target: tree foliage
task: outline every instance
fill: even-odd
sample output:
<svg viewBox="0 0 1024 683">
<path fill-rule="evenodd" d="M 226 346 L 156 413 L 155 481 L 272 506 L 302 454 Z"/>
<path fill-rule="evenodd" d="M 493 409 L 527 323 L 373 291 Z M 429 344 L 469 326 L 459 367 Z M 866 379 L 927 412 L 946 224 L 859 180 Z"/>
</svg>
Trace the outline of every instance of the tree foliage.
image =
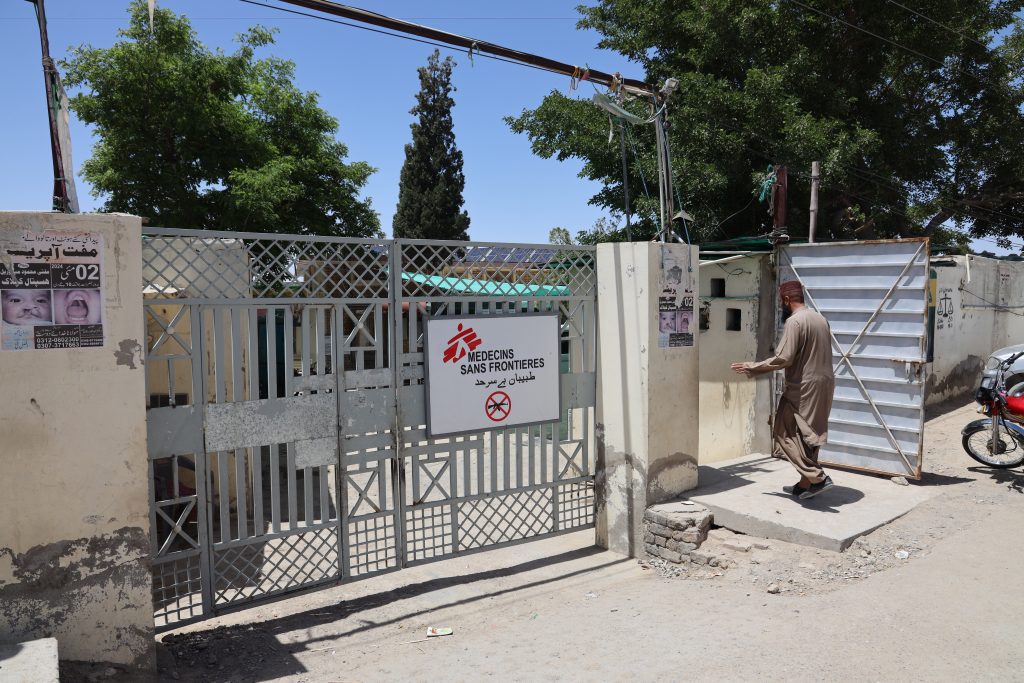
<svg viewBox="0 0 1024 683">
<path fill-rule="evenodd" d="M 64 65 L 69 85 L 83 89 L 70 102 L 79 118 L 94 126 L 98 139 L 82 172 L 96 196 L 106 198 L 102 209 L 148 216 L 153 224 L 174 227 L 328 235 L 369 236 L 380 234 L 379 218 L 360 193 L 373 169 L 364 162 L 345 163 L 347 148 L 335 138 L 338 122 L 319 106 L 317 93 L 300 91 L 293 83 L 294 63 L 274 57 L 257 59 L 256 50 L 273 43 L 273 32 L 257 26 L 238 37 L 238 49 L 230 54 L 208 49 L 199 40 L 188 19 L 161 7 L 156 12 L 152 33 L 145 0 L 136 0 L 129 5 L 130 23 L 111 48 L 76 47 Z"/>
<path fill-rule="evenodd" d="M 411 124 L 412 141 L 405 146 L 406 158 L 401 171 L 398 203 L 393 225 L 394 237 L 457 240 L 468 240 L 469 215 L 462 209 L 465 182 L 462 153 L 456 146 L 452 114 L 454 88 L 451 77 L 455 62 L 450 56 L 441 61 L 436 49 L 425 66 L 418 69 L 421 88 L 416 97 L 416 104 L 409 112 L 418 118 Z"/>
<path fill-rule="evenodd" d="M 620 52 L 641 66 L 649 83 L 676 77 L 681 85 L 667 105 L 675 184 L 685 209 L 694 216 L 700 240 L 766 233 L 771 220 L 754 191 L 769 164 L 786 164 L 789 170 L 789 226 L 793 236 L 807 235 L 810 162 L 823 161 L 818 234 L 827 239 L 922 235 L 956 237 L 942 226 L 965 230 L 974 235 L 1024 236 L 1024 87 L 1024 28 L 1014 15 L 1024 4 L 1021 0 L 934 0 L 921 10 L 944 27 L 889 1 L 789 0 L 601 0 L 593 7 L 581 7 L 581 26 L 601 33 L 600 47 Z M 551 92 L 538 107 L 508 120 L 513 131 L 529 135 L 534 152 L 543 157 L 583 160 L 581 175 L 604 185 L 590 201 L 615 213 L 624 205 L 618 140 L 608 143 L 609 116 L 589 102 Z M 631 130 L 630 200 L 639 224 L 654 223 L 657 203 L 643 193 L 643 181 L 656 192 L 656 161 L 652 126 L 637 126 Z M 650 103 L 638 100 L 626 104 L 639 114 L 650 113 Z M 1009 31 L 998 47 L 988 47 L 998 33 Z"/>
</svg>

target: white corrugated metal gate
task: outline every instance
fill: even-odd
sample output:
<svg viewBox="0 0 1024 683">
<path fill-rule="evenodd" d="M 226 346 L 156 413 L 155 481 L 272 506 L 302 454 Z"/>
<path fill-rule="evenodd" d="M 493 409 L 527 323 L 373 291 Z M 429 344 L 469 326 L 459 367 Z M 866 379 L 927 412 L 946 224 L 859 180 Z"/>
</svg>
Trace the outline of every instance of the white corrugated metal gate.
<svg viewBox="0 0 1024 683">
<path fill-rule="evenodd" d="M 919 478 L 921 473 L 924 412 L 929 248 L 927 239 L 793 245 L 780 248 L 778 282 L 799 280 L 805 288 L 807 304 L 824 315 L 831 325 L 836 381 L 835 399 L 829 422 L 829 441 L 820 454 L 821 463 L 879 473 Z"/>
</svg>

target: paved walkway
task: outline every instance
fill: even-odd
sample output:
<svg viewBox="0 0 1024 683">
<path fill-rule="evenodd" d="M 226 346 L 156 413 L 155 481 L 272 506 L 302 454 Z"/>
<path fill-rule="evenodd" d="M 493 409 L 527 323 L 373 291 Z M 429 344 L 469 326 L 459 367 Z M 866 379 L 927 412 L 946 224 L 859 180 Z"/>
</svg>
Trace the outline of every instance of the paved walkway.
<svg viewBox="0 0 1024 683">
<path fill-rule="evenodd" d="M 888 478 L 845 471 L 829 471 L 837 484 L 827 492 L 806 501 L 800 501 L 782 491 L 783 486 L 794 484 L 799 477 L 788 462 L 765 455 L 754 455 L 699 467 L 699 488 L 688 493 L 685 498 L 704 505 L 714 514 L 715 524 L 743 534 L 786 541 L 828 550 L 842 551 L 856 539 L 906 514 L 923 502 L 941 493 L 941 489 L 925 486 L 896 486 Z"/>
<path fill-rule="evenodd" d="M 943 491 L 900 520 L 868 536 L 878 555 L 891 552 L 896 541 L 914 552 L 873 573 L 849 576 L 774 595 L 748 571 L 763 565 L 730 568 L 721 576 L 670 579 L 629 559 L 591 547 L 593 536 L 586 532 L 421 567 L 263 606 L 191 627 L 170 637 L 160 653 L 165 680 L 218 681 L 564 681 L 607 680 L 668 681 L 1021 680 L 1024 676 L 1024 593 L 1015 587 L 1024 561 L 1024 474 L 981 469 L 959 451 L 955 435 L 970 414 L 960 410 L 928 422 L 925 484 Z M 802 581 L 803 565 L 792 559 L 773 568 L 779 582 Z M 841 554 L 803 548 L 824 562 L 849 563 L 857 547 Z M 426 639 L 429 626 L 452 627 L 455 635 Z M 773 558 L 790 558 L 780 547 Z"/>
</svg>

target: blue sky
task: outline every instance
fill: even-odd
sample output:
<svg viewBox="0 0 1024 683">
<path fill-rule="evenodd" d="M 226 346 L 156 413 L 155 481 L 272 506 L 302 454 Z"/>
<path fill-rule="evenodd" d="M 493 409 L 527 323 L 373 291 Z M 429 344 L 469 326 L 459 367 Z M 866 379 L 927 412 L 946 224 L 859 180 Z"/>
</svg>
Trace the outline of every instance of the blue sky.
<svg viewBox="0 0 1024 683">
<path fill-rule="evenodd" d="M 321 105 L 340 121 L 339 138 L 349 146 L 350 159 L 366 161 L 378 169 L 364 190 L 381 216 L 382 225 L 389 234 L 398 194 L 398 182 L 418 80 L 416 68 L 424 64 L 434 47 L 230 0 L 158 0 L 159 5 L 187 15 L 207 46 L 232 50 L 234 36 L 254 23 L 280 28 L 276 44 L 264 51 L 296 62 L 298 86 L 319 92 Z M 454 116 L 457 141 L 465 156 L 466 206 L 471 219 L 470 236 L 476 240 L 545 242 L 552 226 L 566 227 L 573 233 L 592 224 L 605 213 L 587 203 L 599 185 L 577 177 L 581 162 L 546 160 L 532 155 L 527 138 L 512 134 L 501 118 L 536 106 L 552 88 L 568 92 L 569 78 L 479 57 L 471 65 L 466 55 L 456 55 Z M 526 0 L 505 4 L 451 0 L 359 0 L 354 4 L 371 10 L 577 64 L 642 79 L 642 69 L 616 53 L 596 50 L 597 33 L 575 29 L 578 0 Z M 5 102 L 0 115 L 3 154 L 0 158 L 0 210 L 49 210 L 52 175 L 38 40 L 31 4 L 13 0 L 0 8 L 0 64 L 4 65 Z M 52 56 L 63 58 L 69 45 L 86 43 L 103 47 L 111 45 L 126 22 L 127 0 L 46 0 Z M 93 140 L 89 128 L 71 117 L 76 171 L 89 155 Z M 78 188 L 83 210 L 94 210 L 99 204 L 79 176 Z M 975 243 L 975 248 L 1004 252 L 989 241 Z M 584 83 L 575 96 L 589 98 L 594 90 Z"/>
<path fill-rule="evenodd" d="M 276 44 L 264 51 L 296 62 L 298 86 L 319 92 L 322 106 L 340 121 L 339 138 L 350 147 L 350 159 L 365 160 L 378 169 L 365 188 L 388 233 L 397 201 L 398 183 L 418 80 L 416 68 L 425 63 L 433 47 L 230 0 L 158 0 L 159 5 L 187 15 L 207 46 L 233 49 L 233 37 L 254 23 L 280 28 Z M 458 64 L 453 79 L 457 89 L 454 116 L 457 141 L 465 156 L 466 206 L 471 219 L 470 236 L 477 240 L 544 242 L 554 225 L 576 230 L 592 225 L 604 212 L 587 204 L 598 185 L 578 178 L 580 163 L 539 159 L 531 153 L 527 138 L 511 133 L 501 118 L 537 105 L 551 89 L 568 90 L 569 78 L 479 57 L 473 62 L 455 54 Z M 642 79 L 642 70 L 615 53 L 596 50 L 597 34 L 575 29 L 577 0 L 522 0 L 510 5 L 460 0 L 358 0 L 360 7 L 579 64 Z M 0 210 L 49 210 L 52 175 L 38 39 L 30 3 L 5 1 L 0 12 L 0 64 L 4 65 L 5 106 L 0 111 L 3 157 L 0 167 Z M 117 30 L 126 25 L 127 0 L 46 0 L 51 50 L 54 58 L 63 58 L 69 45 L 84 43 L 107 47 L 115 41 Z M 72 133 L 76 171 L 89 155 L 93 139 L 89 129 L 72 117 Z M 77 182 L 83 210 L 94 210 L 98 205 L 79 176 Z M 586 83 L 576 94 L 588 98 L 593 91 Z"/>
</svg>

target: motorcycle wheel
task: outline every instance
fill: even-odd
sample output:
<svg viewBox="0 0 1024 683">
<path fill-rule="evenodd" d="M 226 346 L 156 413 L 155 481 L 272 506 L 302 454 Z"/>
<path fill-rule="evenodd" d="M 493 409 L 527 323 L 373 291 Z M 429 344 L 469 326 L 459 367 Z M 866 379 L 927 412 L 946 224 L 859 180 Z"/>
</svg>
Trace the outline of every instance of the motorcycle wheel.
<svg viewBox="0 0 1024 683">
<path fill-rule="evenodd" d="M 962 441 L 963 448 L 970 457 L 982 464 L 996 469 L 1009 469 L 1024 463 L 1024 447 L 1004 430 L 1000 430 L 1000 439 L 998 444 L 993 445 L 992 440 L 991 425 L 985 425 L 964 434 Z"/>
</svg>

